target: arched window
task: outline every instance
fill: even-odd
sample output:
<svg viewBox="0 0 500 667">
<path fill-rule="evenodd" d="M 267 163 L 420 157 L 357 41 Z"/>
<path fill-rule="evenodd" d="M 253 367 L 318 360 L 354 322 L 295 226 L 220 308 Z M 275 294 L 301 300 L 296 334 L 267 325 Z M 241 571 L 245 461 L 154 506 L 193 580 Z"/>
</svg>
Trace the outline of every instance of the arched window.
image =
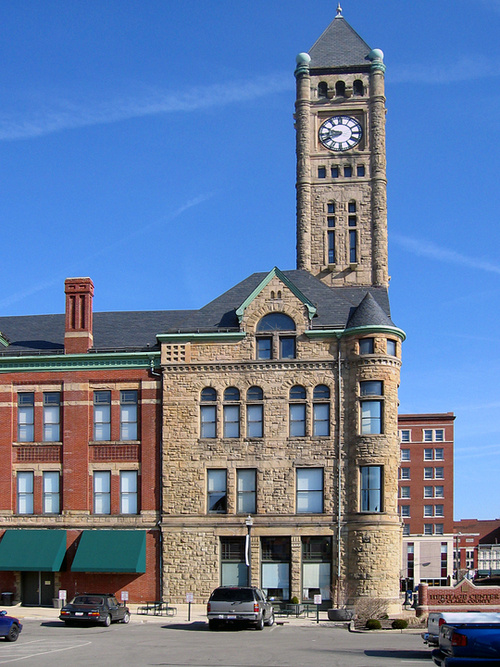
<svg viewBox="0 0 500 667">
<path fill-rule="evenodd" d="M 327 97 L 328 87 L 327 83 L 325 82 L 320 82 L 318 85 L 318 96 L 319 98 L 323 98 Z"/>
<path fill-rule="evenodd" d="M 337 81 L 335 85 L 335 92 L 337 97 L 345 97 L 345 82 L 343 81 Z"/>
<path fill-rule="evenodd" d="M 217 432 L 216 425 L 217 421 L 216 416 L 217 408 L 216 404 L 217 396 L 216 390 L 212 387 L 205 387 L 201 392 L 200 417 L 200 438 L 216 438 Z"/>
<path fill-rule="evenodd" d="M 295 332 L 296 328 L 294 320 L 284 313 L 278 312 L 274 312 L 266 315 L 258 322 L 256 330 L 257 334 L 257 338 L 256 342 L 258 359 L 271 359 L 275 358 L 284 359 L 293 359 L 296 355 L 296 339 L 295 335 L 281 333 L 284 332 Z"/>
<path fill-rule="evenodd" d="M 239 403 L 240 397 L 240 391 L 235 387 L 228 387 L 224 392 L 223 421 L 223 438 L 238 438 L 240 435 L 240 407 Z"/>
<path fill-rule="evenodd" d="M 330 435 L 330 390 L 328 386 L 324 385 L 317 385 L 313 391 L 313 435 L 325 437 Z"/>
<path fill-rule="evenodd" d="M 289 431 L 290 437 L 304 437 L 306 434 L 306 405 L 305 401 L 306 397 L 306 391 L 304 387 L 300 385 L 295 385 L 290 389 L 289 396 Z"/>
<path fill-rule="evenodd" d="M 355 80 L 353 83 L 353 94 L 356 96 L 364 96 L 364 85 L 362 81 L 360 80 Z"/>
<path fill-rule="evenodd" d="M 247 404 L 246 408 L 247 422 L 247 437 L 252 438 L 263 438 L 263 392 L 261 388 L 256 386 L 248 388 L 247 395 Z"/>
</svg>

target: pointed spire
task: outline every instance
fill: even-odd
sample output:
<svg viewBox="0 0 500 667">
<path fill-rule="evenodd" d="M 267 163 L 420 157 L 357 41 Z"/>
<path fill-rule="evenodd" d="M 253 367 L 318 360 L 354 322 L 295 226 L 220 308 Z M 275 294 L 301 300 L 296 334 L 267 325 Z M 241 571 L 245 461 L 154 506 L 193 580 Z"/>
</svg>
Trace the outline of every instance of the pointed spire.
<svg viewBox="0 0 500 667">
<path fill-rule="evenodd" d="M 391 320 L 374 298 L 370 292 L 367 292 L 361 302 L 353 311 L 350 316 L 346 327 L 347 329 L 365 326 L 387 326 L 392 327 L 394 326 Z"/>
<path fill-rule="evenodd" d="M 337 10 L 337 15 L 309 51 L 311 58 L 310 69 L 328 69 L 337 67 L 354 66 L 369 69 L 369 63 L 366 59 L 371 49 L 349 24 L 341 14 L 342 10 L 339 3 Z"/>
<path fill-rule="evenodd" d="M 336 9 L 337 15 L 336 13 L 336 18 L 338 17 L 342 17 L 342 9 L 340 3 L 340 1 L 337 6 L 337 11 Z"/>
</svg>

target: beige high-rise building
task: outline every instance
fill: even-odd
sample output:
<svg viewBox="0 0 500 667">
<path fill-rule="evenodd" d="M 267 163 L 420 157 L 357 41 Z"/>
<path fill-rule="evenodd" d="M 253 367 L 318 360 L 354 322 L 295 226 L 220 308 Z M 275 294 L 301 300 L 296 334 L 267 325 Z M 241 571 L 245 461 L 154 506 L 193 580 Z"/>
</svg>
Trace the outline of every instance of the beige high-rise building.
<svg viewBox="0 0 500 667">
<path fill-rule="evenodd" d="M 398 605 L 401 558 L 401 525 L 397 505 L 399 450 L 397 411 L 403 333 L 391 320 L 388 298 L 384 69 L 383 53 L 367 46 L 339 13 L 307 54 L 297 56 L 297 94 L 295 118 L 297 134 L 297 270 L 255 273 L 198 311 L 184 313 L 176 329 L 160 334 L 163 390 L 162 453 L 162 546 L 163 596 L 173 602 L 183 602 L 187 593 L 193 593 L 195 601 L 205 602 L 213 588 L 221 584 L 258 584 L 274 601 L 288 601 L 294 596 L 307 603 L 320 594 L 327 605 L 352 604 L 363 598 L 384 599 L 392 609 Z"/>
</svg>

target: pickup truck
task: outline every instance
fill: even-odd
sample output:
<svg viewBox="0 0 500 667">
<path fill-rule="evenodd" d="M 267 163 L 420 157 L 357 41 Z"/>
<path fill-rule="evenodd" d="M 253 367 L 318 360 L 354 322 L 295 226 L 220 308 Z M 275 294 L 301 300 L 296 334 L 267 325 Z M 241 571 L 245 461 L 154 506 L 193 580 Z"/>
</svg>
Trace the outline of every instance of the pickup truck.
<svg viewBox="0 0 500 667">
<path fill-rule="evenodd" d="M 427 627 L 427 631 L 421 635 L 425 643 L 437 647 L 439 644 L 440 627 L 444 624 L 469 623 L 500 623 L 500 613 L 492 612 L 430 612 L 428 618 Z"/>
<path fill-rule="evenodd" d="M 479 667 L 483 665 L 500 666 L 500 623 L 459 623 L 451 625 L 445 623 L 440 627 L 439 648 L 432 650 L 432 656 L 434 663 L 440 667 Z"/>
</svg>

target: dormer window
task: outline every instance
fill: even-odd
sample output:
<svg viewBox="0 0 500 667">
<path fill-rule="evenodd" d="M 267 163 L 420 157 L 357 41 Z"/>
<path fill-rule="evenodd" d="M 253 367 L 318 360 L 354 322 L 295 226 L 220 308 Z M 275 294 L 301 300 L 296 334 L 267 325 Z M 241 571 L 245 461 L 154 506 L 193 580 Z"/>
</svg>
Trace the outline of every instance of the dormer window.
<svg viewBox="0 0 500 667">
<path fill-rule="evenodd" d="M 256 355 L 258 359 L 292 359 L 296 357 L 296 345 L 295 324 L 292 318 L 285 314 L 276 312 L 264 316 L 259 322 L 257 326 L 256 349 Z"/>
</svg>

